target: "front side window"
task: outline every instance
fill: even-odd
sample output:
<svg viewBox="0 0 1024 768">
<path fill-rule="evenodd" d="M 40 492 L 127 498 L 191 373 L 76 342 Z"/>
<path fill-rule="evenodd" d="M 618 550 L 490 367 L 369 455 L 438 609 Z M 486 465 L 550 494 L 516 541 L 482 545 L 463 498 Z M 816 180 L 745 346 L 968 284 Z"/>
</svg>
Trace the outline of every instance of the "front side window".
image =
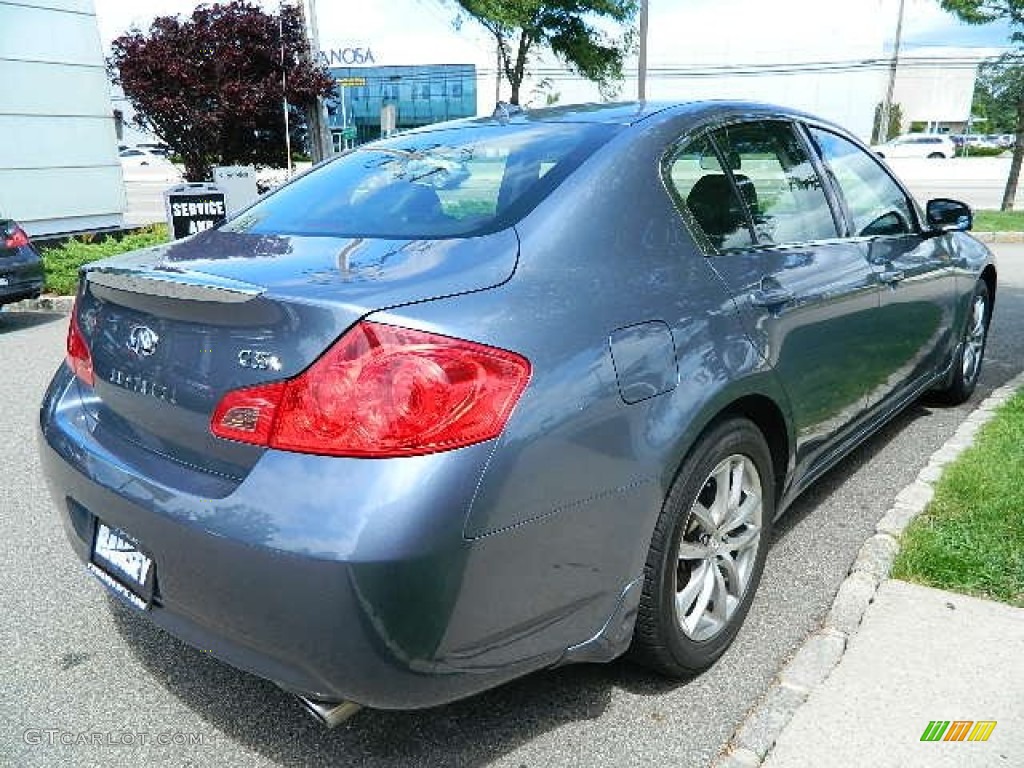
<svg viewBox="0 0 1024 768">
<path fill-rule="evenodd" d="M 415 133 L 365 145 L 315 169 L 249 208 L 244 214 L 224 225 L 226 231 L 272 234 L 319 235 L 405 239 L 453 237 L 482 234 L 509 226 L 527 213 L 621 127 L 598 124 L 538 123 L 506 126 L 479 126 Z"/>
<path fill-rule="evenodd" d="M 750 211 L 758 243 L 767 244 L 797 243 L 835 238 L 838 233 L 832 210 L 820 179 L 792 125 L 781 121 L 758 121 L 722 127 L 712 133 L 715 143 L 732 168 L 734 179 Z"/>
<path fill-rule="evenodd" d="M 911 205 L 902 190 L 870 155 L 851 142 L 833 133 L 817 128 L 810 128 L 809 133 L 824 163 L 845 199 L 852 225 L 852 235 L 857 236 L 900 235 L 914 231 Z"/>
<path fill-rule="evenodd" d="M 668 182 L 684 205 L 692 220 L 700 229 L 713 247 L 720 250 L 725 249 L 749 247 L 754 242 L 749 228 L 747 214 L 734 186 L 723 168 L 713 145 L 707 138 L 703 137 L 685 146 L 672 156 L 668 164 Z"/>
</svg>

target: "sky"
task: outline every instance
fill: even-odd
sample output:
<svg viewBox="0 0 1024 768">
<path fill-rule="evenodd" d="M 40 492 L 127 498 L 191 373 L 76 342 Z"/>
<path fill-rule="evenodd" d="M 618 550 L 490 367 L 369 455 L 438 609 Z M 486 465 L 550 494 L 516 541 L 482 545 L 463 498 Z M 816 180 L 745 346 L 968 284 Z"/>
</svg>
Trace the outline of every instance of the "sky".
<svg viewBox="0 0 1024 768">
<path fill-rule="evenodd" d="M 703 58 L 702 47 L 720 46 L 724 40 L 740 64 L 759 60 L 765 52 L 781 53 L 772 39 L 792 39 L 793 29 L 807 30 L 807 40 L 783 60 L 795 60 L 835 49 L 836 34 L 845 44 L 844 49 L 856 50 L 880 38 L 892 42 L 898 13 L 898 0 L 652 0 L 649 65 L 653 66 L 696 62 Z M 453 29 L 454 3 L 446 0 L 315 0 L 322 48 L 344 45 L 370 45 L 378 63 L 437 63 L 441 53 L 453 62 L 456 55 L 466 60 L 489 60 L 492 46 L 486 33 L 470 20 L 464 23 L 458 33 Z M 908 50 L 918 46 L 997 47 L 1005 45 L 1009 33 L 1004 24 L 968 27 L 940 8 L 935 0 L 906 0 L 903 43 Z M 193 0 L 94 0 L 104 47 L 134 24 L 145 29 L 156 15 L 189 14 L 198 3 Z M 276 8 L 277 1 L 256 0 L 267 9 Z"/>
</svg>

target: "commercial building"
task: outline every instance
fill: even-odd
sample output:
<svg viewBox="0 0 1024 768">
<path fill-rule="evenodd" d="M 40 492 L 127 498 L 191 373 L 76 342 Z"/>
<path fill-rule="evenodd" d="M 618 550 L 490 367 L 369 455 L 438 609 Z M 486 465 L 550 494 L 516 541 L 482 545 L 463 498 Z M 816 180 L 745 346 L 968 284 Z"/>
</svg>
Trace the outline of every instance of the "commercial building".
<svg viewBox="0 0 1024 768">
<path fill-rule="evenodd" d="M 19 220 L 31 236 L 120 227 L 125 209 L 125 196 L 108 84 L 93 0 L 0 0 L 0 27 L 3 31 L 3 42 L 0 46 L 0 81 L 3 85 L 0 115 L 0 214 Z"/>
<path fill-rule="evenodd" d="M 477 115 L 477 74 L 473 64 L 439 64 L 434 65 L 362 66 L 331 67 L 330 71 L 338 86 L 338 97 L 327 102 L 328 120 L 336 152 L 340 150 L 345 140 L 359 144 L 382 136 L 382 122 L 385 130 L 402 130 L 447 120 Z"/>
<path fill-rule="evenodd" d="M 895 82 L 893 102 L 901 107 L 901 131 L 907 132 L 912 124 L 917 124 L 927 132 L 963 132 L 967 127 L 971 115 L 972 103 L 979 61 L 985 54 L 996 54 L 996 51 L 967 50 L 952 48 L 919 48 L 901 57 Z"/>
</svg>

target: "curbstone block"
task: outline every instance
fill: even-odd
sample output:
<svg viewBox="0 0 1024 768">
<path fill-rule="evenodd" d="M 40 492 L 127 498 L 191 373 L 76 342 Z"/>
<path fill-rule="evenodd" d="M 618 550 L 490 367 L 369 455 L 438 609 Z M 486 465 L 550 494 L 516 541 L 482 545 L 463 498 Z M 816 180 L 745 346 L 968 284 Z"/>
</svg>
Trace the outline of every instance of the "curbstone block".
<svg viewBox="0 0 1024 768">
<path fill-rule="evenodd" d="M 27 299 L 4 306 L 4 311 L 9 312 L 45 311 L 69 313 L 74 303 L 74 296 L 43 295 L 35 299 Z"/>
<path fill-rule="evenodd" d="M 934 489 L 930 484 L 920 481 L 916 481 L 907 486 L 896 495 L 894 502 L 894 506 L 902 506 L 919 512 L 924 509 L 934 496 Z"/>
<path fill-rule="evenodd" d="M 841 585 L 825 622 L 825 627 L 851 636 L 856 633 L 868 606 L 873 601 L 878 586 L 872 576 L 863 572 L 855 572 L 847 577 Z"/>
<path fill-rule="evenodd" d="M 749 716 L 734 737 L 733 746 L 739 750 L 747 750 L 756 754 L 762 761 L 798 708 L 806 700 L 807 692 L 781 685 L 775 685 Z"/>
<path fill-rule="evenodd" d="M 740 748 L 724 755 L 713 764 L 713 768 L 758 768 L 761 764 L 761 759 L 754 753 L 749 750 Z"/>
<path fill-rule="evenodd" d="M 814 634 L 807 639 L 790 662 L 785 666 L 780 674 L 780 680 L 784 685 L 803 690 L 808 692 L 826 678 L 839 661 L 846 646 L 846 636 L 826 630 Z"/>
<path fill-rule="evenodd" d="M 890 536 L 895 539 L 899 538 L 910 523 L 922 512 L 924 508 L 911 507 L 906 505 L 896 504 L 886 512 L 876 524 L 876 533 Z"/>
<path fill-rule="evenodd" d="M 860 550 L 852 568 L 850 572 L 864 572 L 879 581 L 887 577 L 892 566 L 894 558 L 899 548 L 897 541 L 891 536 L 884 534 L 876 534 L 867 540 Z"/>
</svg>

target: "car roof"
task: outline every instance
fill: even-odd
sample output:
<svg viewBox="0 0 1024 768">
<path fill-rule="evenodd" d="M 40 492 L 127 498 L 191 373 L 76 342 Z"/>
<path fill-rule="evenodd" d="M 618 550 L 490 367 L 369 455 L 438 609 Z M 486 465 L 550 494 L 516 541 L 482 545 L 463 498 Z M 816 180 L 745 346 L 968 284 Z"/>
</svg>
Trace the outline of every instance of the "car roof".
<svg viewBox="0 0 1024 768">
<path fill-rule="evenodd" d="M 618 126 L 634 125 L 643 121 L 655 121 L 686 115 L 693 117 L 695 121 L 705 117 L 752 116 L 780 116 L 812 121 L 842 129 L 829 121 L 795 109 L 760 102 L 737 100 L 695 100 L 678 102 L 666 101 L 638 101 L 607 103 L 588 103 L 533 109 L 523 109 L 507 105 L 507 111 L 483 117 L 469 118 L 428 125 L 405 132 L 410 134 L 425 133 L 442 130 L 493 125 L 523 125 L 540 123 L 591 124 L 604 124 Z"/>
</svg>

